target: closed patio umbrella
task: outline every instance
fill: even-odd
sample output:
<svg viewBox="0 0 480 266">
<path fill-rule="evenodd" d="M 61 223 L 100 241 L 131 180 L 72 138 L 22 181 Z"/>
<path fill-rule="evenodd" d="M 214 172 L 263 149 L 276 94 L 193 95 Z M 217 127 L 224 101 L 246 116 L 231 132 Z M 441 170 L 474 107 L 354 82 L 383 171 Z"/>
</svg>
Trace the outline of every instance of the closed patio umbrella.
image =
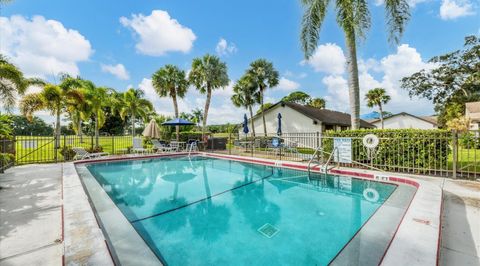
<svg viewBox="0 0 480 266">
<path fill-rule="evenodd" d="M 148 137 L 156 139 L 160 138 L 160 130 L 157 124 L 153 118 L 149 123 L 144 130 L 142 134 L 144 137 Z"/>
<path fill-rule="evenodd" d="M 243 130 L 244 133 L 247 134 L 249 133 L 248 123 L 248 119 L 246 114 L 244 114 Z"/>
<path fill-rule="evenodd" d="M 282 117 L 281 113 L 278 113 L 278 122 L 277 135 L 280 136 L 282 135 L 282 129 L 281 124 L 282 126 L 281 121 Z"/>
</svg>

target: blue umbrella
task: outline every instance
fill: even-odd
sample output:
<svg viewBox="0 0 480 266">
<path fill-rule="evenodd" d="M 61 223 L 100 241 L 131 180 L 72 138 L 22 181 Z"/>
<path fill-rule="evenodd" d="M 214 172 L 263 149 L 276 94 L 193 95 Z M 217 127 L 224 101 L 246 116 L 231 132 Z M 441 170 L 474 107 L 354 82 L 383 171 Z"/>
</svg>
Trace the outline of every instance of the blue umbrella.
<svg viewBox="0 0 480 266">
<path fill-rule="evenodd" d="M 281 113 L 278 113 L 278 124 L 277 135 L 281 136 L 280 135 L 282 134 L 281 121 L 282 117 Z"/>
<path fill-rule="evenodd" d="M 195 124 L 189 121 L 180 118 L 176 118 L 169 121 L 162 123 L 162 125 L 175 126 L 191 125 L 195 125 Z"/>
<path fill-rule="evenodd" d="M 244 133 L 247 134 L 249 133 L 248 124 L 248 119 L 246 114 L 244 114 L 243 130 Z"/>
</svg>

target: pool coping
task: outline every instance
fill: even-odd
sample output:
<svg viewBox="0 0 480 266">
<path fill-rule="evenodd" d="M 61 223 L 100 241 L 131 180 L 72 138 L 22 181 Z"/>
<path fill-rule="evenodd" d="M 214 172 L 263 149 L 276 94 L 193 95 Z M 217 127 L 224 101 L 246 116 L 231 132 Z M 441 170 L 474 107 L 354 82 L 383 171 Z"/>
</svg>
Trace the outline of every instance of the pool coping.
<svg viewBox="0 0 480 266">
<path fill-rule="evenodd" d="M 399 262 L 426 265 L 437 265 L 439 252 L 441 226 L 442 192 L 441 188 L 431 183 L 399 174 L 359 169 L 343 168 L 338 168 L 328 171 L 332 174 L 345 175 L 362 179 L 388 183 L 400 184 L 404 184 L 415 187 L 417 190 L 411 201 L 409 206 L 397 228 L 380 263 L 382 265 L 393 265 Z M 250 157 L 200 152 L 196 152 L 191 155 L 200 155 L 210 157 L 228 159 L 252 163 L 299 170 L 307 170 L 307 164 L 303 163 Z M 188 153 L 170 153 L 166 154 L 159 154 L 135 156 L 126 156 L 77 161 L 73 165 L 122 160 L 129 160 L 188 155 Z M 314 172 L 320 172 L 320 166 L 310 169 Z M 111 245 L 107 237 L 103 237 L 107 240 L 107 246 Z M 112 255 L 115 262 L 119 259 Z M 98 227 L 103 229 L 99 222 Z M 90 201 L 91 208 L 93 209 L 92 202 Z M 76 178 L 80 179 L 78 173 Z M 121 215 L 125 220 L 125 216 Z"/>
</svg>

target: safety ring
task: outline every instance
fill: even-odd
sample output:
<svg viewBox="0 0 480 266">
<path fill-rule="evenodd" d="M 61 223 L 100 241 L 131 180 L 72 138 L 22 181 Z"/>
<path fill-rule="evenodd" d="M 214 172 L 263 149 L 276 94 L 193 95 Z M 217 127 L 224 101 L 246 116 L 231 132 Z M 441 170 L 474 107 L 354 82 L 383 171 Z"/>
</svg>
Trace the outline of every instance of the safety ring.
<svg viewBox="0 0 480 266">
<path fill-rule="evenodd" d="M 363 196 L 367 201 L 372 202 L 377 202 L 379 199 L 379 195 L 378 191 L 372 188 L 368 188 L 363 191 Z"/>
<path fill-rule="evenodd" d="M 363 145 L 368 148 L 372 149 L 377 147 L 379 143 L 379 140 L 377 136 L 373 134 L 368 134 L 363 137 Z"/>
</svg>

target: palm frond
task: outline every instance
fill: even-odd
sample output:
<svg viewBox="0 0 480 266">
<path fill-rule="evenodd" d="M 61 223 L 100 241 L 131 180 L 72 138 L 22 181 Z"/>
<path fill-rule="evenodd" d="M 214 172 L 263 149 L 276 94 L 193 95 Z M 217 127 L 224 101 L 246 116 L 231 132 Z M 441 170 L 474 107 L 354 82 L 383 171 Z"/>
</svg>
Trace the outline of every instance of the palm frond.
<svg viewBox="0 0 480 266">
<path fill-rule="evenodd" d="M 389 41 L 391 42 L 398 43 L 400 39 L 403 34 L 406 24 L 410 17 L 410 8 L 407 0 L 385 0 L 385 5 L 387 22 L 389 29 Z"/>
<path fill-rule="evenodd" d="M 304 14 L 302 18 L 301 29 L 301 33 L 300 38 L 303 51 L 306 59 L 310 58 L 310 57 L 316 49 L 318 43 L 320 30 L 326 15 L 327 9 L 329 4 L 329 0 L 302 0 L 302 3 L 305 9 Z"/>
</svg>

